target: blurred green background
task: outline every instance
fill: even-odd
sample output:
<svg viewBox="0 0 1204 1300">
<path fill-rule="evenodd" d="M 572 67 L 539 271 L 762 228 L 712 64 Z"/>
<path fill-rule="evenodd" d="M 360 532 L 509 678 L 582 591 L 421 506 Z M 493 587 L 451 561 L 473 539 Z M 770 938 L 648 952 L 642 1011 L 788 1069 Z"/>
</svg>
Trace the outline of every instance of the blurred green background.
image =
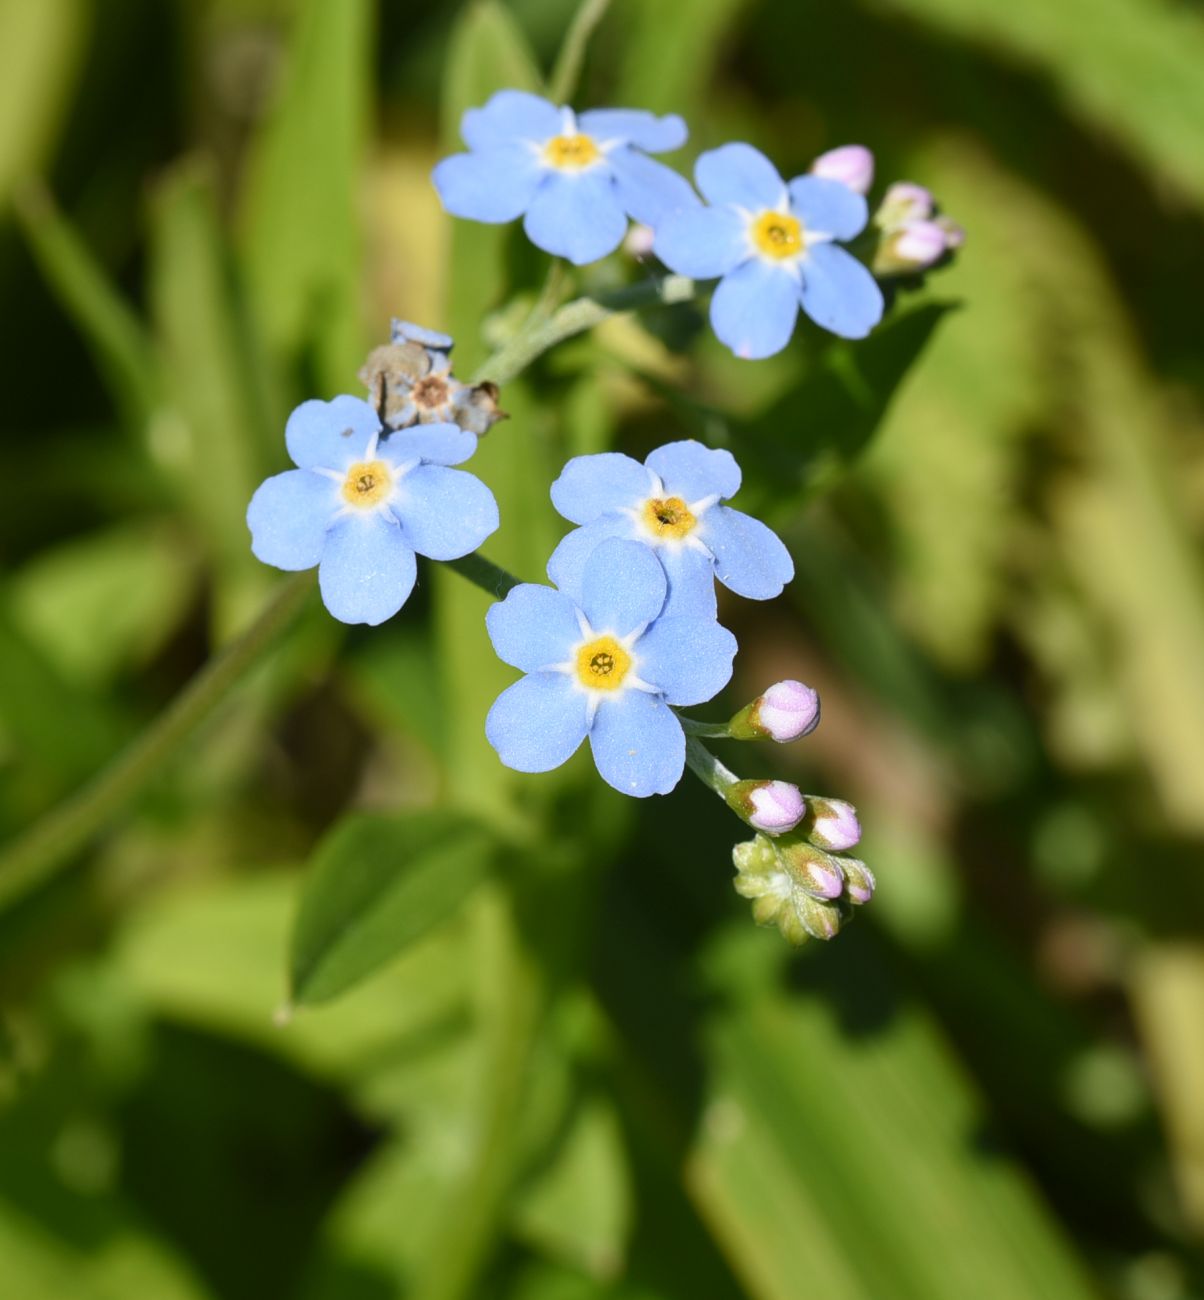
<svg viewBox="0 0 1204 1300">
<path fill-rule="evenodd" d="M 797 954 L 754 924 L 730 885 L 735 819 L 695 782 L 639 807 L 602 787 L 586 760 L 539 779 L 502 770 L 481 736 L 486 705 L 513 674 L 492 661 L 480 619 L 489 601 L 453 574 L 424 572 L 411 605 L 383 629 L 342 629 L 311 599 L 296 629 L 97 843 L 0 913 L 0 1295 L 7 1300 L 387 1300 L 391 1297 L 839 1300 L 1171 1300 L 1204 1295 L 1204 744 L 1204 352 L 1204 17 L 1198 5 L 1150 0 L 791 0 L 615 0 L 591 43 L 578 102 L 681 111 L 692 125 L 683 167 L 703 148 L 747 138 L 794 175 L 819 151 L 855 139 L 876 150 L 879 177 L 925 183 L 969 233 L 958 265 L 902 292 L 881 332 L 853 349 L 808 334 L 772 362 L 737 363 L 690 316 L 617 320 L 556 352 L 503 395 L 510 414 L 473 461 L 504 509 L 487 554 L 535 579 L 560 529 L 546 490 L 566 454 L 695 436 L 733 449 L 747 472 L 742 499 L 789 539 L 799 577 L 777 603 L 722 607 L 741 644 L 731 708 L 787 675 L 821 689 L 824 725 L 789 751 L 729 746 L 742 775 L 780 774 L 858 805 L 880 893 L 846 933 Z M 485 355 L 543 271 L 515 232 L 448 222 L 427 179 L 466 105 L 547 72 L 575 7 L 566 0 L 431 6 L 379 0 L 0 0 L 0 298 L 4 305 L 0 640 L 0 831 L 10 837 L 52 807 L 146 725 L 281 580 L 251 559 L 242 513 L 257 481 L 284 467 L 283 418 L 302 397 L 359 391 L 354 372 L 393 314 L 455 331 L 462 374 Z M 460 834 L 463 903 L 348 995 L 284 1018 L 290 928 L 316 843 L 327 866 L 381 834 L 388 859 L 427 818 Z M 649 273 L 620 255 L 587 283 Z"/>
</svg>

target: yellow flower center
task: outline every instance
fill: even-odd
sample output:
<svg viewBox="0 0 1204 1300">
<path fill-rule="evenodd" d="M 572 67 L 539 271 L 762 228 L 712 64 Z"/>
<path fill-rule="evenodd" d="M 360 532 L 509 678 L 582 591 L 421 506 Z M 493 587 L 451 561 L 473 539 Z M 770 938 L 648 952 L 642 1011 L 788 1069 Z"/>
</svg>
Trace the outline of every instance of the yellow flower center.
<svg viewBox="0 0 1204 1300">
<path fill-rule="evenodd" d="M 579 133 L 570 135 L 561 135 L 551 138 L 544 147 L 544 159 L 550 165 L 561 170 L 581 170 L 599 160 L 601 153 L 591 136 Z"/>
<path fill-rule="evenodd" d="M 751 229 L 753 241 L 761 253 L 776 259 L 786 259 L 797 255 L 803 250 L 805 242 L 802 224 L 795 216 L 766 210 L 753 223 Z"/>
<path fill-rule="evenodd" d="M 393 479 L 389 465 L 380 459 L 370 462 L 357 462 L 348 469 L 342 489 L 343 499 L 355 507 L 366 508 L 377 504 L 391 492 Z"/>
<path fill-rule="evenodd" d="M 686 536 L 695 527 L 696 521 L 694 516 L 680 497 L 650 498 L 645 504 L 643 514 L 645 526 L 656 536 L 666 538 L 680 538 Z"/>
<path fill-rule="evenodd" d="M 576 670 L 579 682 L 590 690 L 613 691 L 620 687 L 632 664 L 631 656 L 613 636 L 605 635 L 583 645 L 578 649 L 576 657 Z"/>
</svg>

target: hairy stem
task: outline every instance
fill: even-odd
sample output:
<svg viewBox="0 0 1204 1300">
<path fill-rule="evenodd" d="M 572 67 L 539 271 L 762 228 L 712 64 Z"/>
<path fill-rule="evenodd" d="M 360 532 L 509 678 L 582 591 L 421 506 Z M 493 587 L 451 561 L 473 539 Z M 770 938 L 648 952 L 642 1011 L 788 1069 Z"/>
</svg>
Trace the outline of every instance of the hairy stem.
<svg viewBox="0 0 1204 1300">
<path fill-rule="evenodd" d="M 166 761 L 275 642 L 293 620 L 313 586 L 313 572 L 298 573 L 282 584 L 253 624 L 205 665 L 152 725 L 90 781 L 0 853 L 0 905 L 7 904 L 50 875 L 105 826 L 114 814 L 159 772 Z"/>
<path fill-rule="evenodd" d="M 695 295 L 695 283 L 687 277 L 671 275 L 659 279 L 646 281 L 594 297 L 584 297 L 573 300 L 541 320 L 535 312 L 525 325 L 480 367 L 475 377 L 476 381 L 490 380 L 500 385 L 506 383 L 557 343 L 592 328 L 613 315 L 658 303 L 669 304 L 690 301 Z"/>
<path fill-rule="evenodd" d="M 725 792 L 729 787 L 737 782 L 739 778 L 732 772 L 693 735 L 688 734 L 686 738 L 686 762 L 691 771 L 710 789 L 721 797 L 725 797 Z"/>
</svg>

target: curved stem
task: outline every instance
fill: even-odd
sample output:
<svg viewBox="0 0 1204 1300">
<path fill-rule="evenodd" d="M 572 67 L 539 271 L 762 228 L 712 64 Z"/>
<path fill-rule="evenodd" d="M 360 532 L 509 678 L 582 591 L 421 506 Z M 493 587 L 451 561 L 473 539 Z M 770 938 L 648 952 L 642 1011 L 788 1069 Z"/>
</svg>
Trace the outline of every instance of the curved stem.
<svg viewBox="0 0 1204 1300">
<path fill-rule="evenodd" d="M 703 738 L 731 739 L 731 734 L 729 723 L 725 722 L 717 723 L 709 723 L 689 718 L 679 713 L 678 718 L 687 736 Z"/>
<path fill-rule="evenodd" d="M 313 586 L 313 572 L 298 573 L 281 585 L 254 623 L 203 667 L 156 721 L 84 787 L 50 812 L 21 837 L 0 852 L 0 905 L 6 904 L 49 876 L 95 835 L 125 803 L 147 784 L 188 736 L 213 710 L 290 624 Z"/>
<path fill-rule="evenodd" d="M 583 0 L 575 15 L 563 41 L 547 86 L 548 97 L 558 106 L 563 104 L 573 96 L 579 80 L 588 41 L 609 6 L 609 0 Z"/>
<path fill-rule="evenodd" d="M 483 363 L 474 377 L 475 381 L 490 380 L 500 385 L 505 384 L 539 356 L 561 341 L 592 328 L 613 315 L 654 304 L 674 304 L 691 300 L 695 293 L 694 281 L 684 276 L 671 275 L 659 279 L 646 281 L 593 297 L 582 297 L 566 304 L 542 320 L 534 314 L 508 342 Z"/>
<path fill-rule="evenodd" d="M 477 552 L 474 552 L 461 558 L 444 562 L 448 568 L 452 569 L 468 580 L 499 599 L 503 598 L 515 587 L 521 584 L 521 580 Z"/>
<path fill-rule="evenodd" d="M 728 788 L 737 782 L 739 778 L 732 772 L 693 735 L 686 735 L 686 764 L 702 782 L 722 798 Z"/>
</svg>

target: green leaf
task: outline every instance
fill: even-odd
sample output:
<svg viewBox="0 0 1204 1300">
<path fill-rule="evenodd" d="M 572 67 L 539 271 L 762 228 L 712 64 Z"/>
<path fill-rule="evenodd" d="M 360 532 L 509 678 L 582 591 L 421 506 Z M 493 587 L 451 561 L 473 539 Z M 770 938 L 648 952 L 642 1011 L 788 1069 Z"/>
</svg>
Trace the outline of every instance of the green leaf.
<svg viewBox="0 0 1204 1300">
<path fill-rule="evenodd" d="M 1204 27 L 1193 7 L 1132 0 L 1021 0 L 1003 5 L 987 0 L 876 0 L 877 7 L 904 13 L 959 38 L 1001 48 L 1012 59 L 1019 58 L 1041 69 L 1092 128 L 1112 136 L 1150 168 L 1156 179 L 1169 178 L 1198 203 L 1204 202 L 1204 170 L 1200 165 L 1200 141 L 1204 134 Z"/>
<path fill-rule="evenodd" d="M 371 6 L 367 0 L 303 0 L 286 58 L 281 94 L 252 148 L 240 214 L 242 259 L 254 314 L 275 357 L 292 360 L 308 344 L 315 348 L 319 383 L 326 394 L 347 391 L 365 352 L 360 329 L 361 240 L 355 200 L 366 143 L 371 79 Z"/>
<path fill-rule="evenodd" d="M 491 847 L 487 836 L 472 823 L 447 813 L 423 812 L 395 817 L 367 815 L 349 817 L 324 840 L 314 855 L 291 940 L 290 983 L 292 1000 L 300 1004 L 314 1004 L 337 997 L 407 948 L 453 912 L 485 874 L 490 864 Z"/>
<path fill-rule="evenodd" d="M 19 193 L 16 210 L 33 254 L 52 291 L 83 336 L 123 414 L 126 428 L 140 434 L 159 406 L 161 397 L 157 359 L 151 340 L 141 322 L 81 238 L 40 185 L 29 184 Z"/>
</svg>

